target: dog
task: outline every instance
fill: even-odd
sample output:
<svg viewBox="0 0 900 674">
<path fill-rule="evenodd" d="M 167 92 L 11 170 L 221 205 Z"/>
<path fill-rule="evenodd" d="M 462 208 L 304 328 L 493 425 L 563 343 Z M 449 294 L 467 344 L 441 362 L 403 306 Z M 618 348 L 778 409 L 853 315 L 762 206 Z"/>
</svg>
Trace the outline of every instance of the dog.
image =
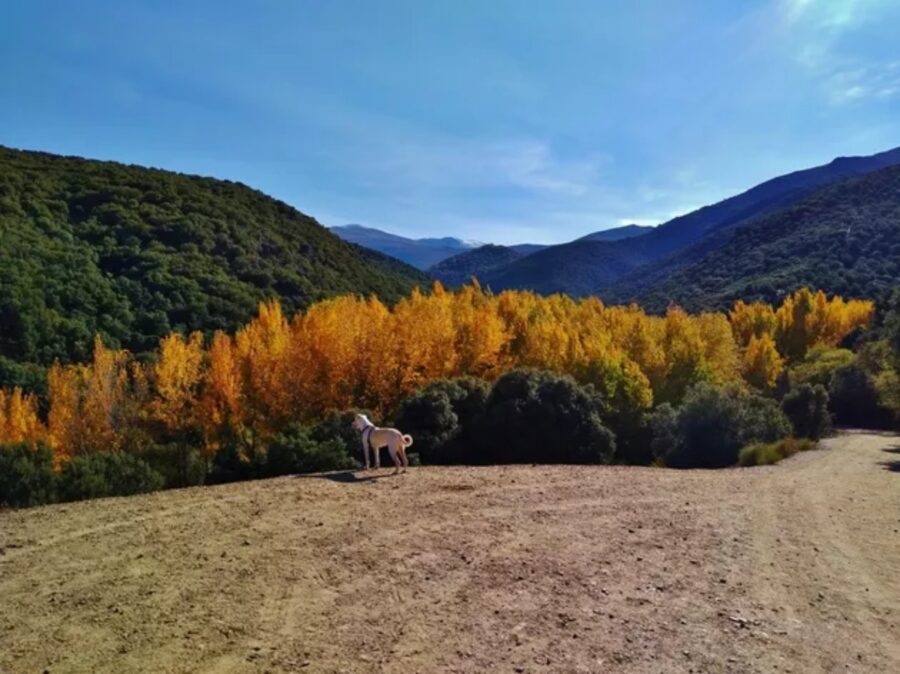
<svg viewBox="0 0 900 674">
<path fill-rule="evenodd" d="M 365 463 L 365 470 L 370 470 L 369 451 L 370 447 L 374 455 L 375 468 L 380 469 L 380 449 L 386 446 L 389 450 L 392 459 L 395 465 L 394 475 L 401 471 L 405 472 L 409 464 L 406 448 L 413 444 L 413 438 L 407 434 L 402 434 L 399 430 L 392 428 L 380 428 L 376 426 L 363 414 L 357 414 L 352 423 L 352 427 L 361 433 L 363 452 Z"/>
</svg>

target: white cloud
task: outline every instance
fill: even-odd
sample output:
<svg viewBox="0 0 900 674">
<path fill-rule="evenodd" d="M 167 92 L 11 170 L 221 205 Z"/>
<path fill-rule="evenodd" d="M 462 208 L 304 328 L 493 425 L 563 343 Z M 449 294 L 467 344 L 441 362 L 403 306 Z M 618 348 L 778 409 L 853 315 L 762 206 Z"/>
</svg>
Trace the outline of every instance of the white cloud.
<svg viewBox="0 0 900 674">
<path fill-rule="evenodd" d="M 834 72 L 826 79 L 826 88 L 831 102 L 836 105 L 849 104 L 862 99 L 886 99 L 900 95 L 900 68 L 895 64 L 872 66 Z"/>
<path fill-rule="evenodd" d="M 788 39 L 795 44 L 795 60 L 808 75 L 818 81 L 826 100 L 833 105 L 843 105 L 866 99 L 891 97 L 900 92 L 900 73 L 897 62 L 885 62 L 863 57 L 858 48 L 858 34 L 866 25 L 885 20 L 885 11 L 896 6 L 895 0 L 782 0 L 783 19 Z"/>
<path fill-rule="evenodd" d="M 600 181 L 603 168 L 611 162 L 607 156 L 597 155 L 573 158 L 563 158 L 553 151 L 548 142 L 534 139 L 482 140 L 450 138 L 429 138 L 388 144 L 379 148 L 380 159 L 376 159 L 383 169 L 404 180 L 407 185 L 414 185 L 421 189 L 453 188 L 458 189 L 491 187 L 514 188 L 537 193 L 548 193 L 577 197 L 589 193 Z"/>
</svg>

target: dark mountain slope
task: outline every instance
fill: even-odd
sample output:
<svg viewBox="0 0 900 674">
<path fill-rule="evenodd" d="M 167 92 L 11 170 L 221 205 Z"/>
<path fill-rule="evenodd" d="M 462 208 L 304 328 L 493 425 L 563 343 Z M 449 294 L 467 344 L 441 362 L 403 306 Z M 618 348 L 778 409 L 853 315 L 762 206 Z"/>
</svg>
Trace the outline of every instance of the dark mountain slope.
<svg viewBox="0 0 900 674">
<path fill-rule="evenodd" d="M 651 226 L 644 226 L 633 224 L 597 231 L 579 238 L 578 240 L 603 241 L 615 241 L 627 239 L 646 234 L 655 228 Z"/>
<path fill-rule="evenodd" d="M 591 294 L 599 284 L 613 282 L 638 265 L 650 259 L 637 248 L 625 256 L 607 241 L 579 241 L 553 246 L 524 257 L 480 277 L 483 284 L 496 291 L 513 288 L 532 290 L 544 294 L 563 292 L 577 296 Z M 633 241 L 639 241 L 645 237 L 636 237 Z"/>
<path fill-rule="evenodd" d="M 474 277 L 480 279 L 495 270 L 523 257 L 521 253 L 517 252 L 514 248 L 489 244 L 473 250 L 462 253 L 446 259 L 428 269 L 428 273 L 447 287 L 454 287 L 462 285 L 470 281 Z"/>
<path fill-rule="evenodd" d="M 736 196 L 669 221 L 640 236 L 622 241 L 603 243 L 579 241 L 564 245 L 564 251 L 548 248 L 493 273 L 489 281 L 495 289 L 523 287 L 545 292 L 549 289 L 581 294 L 600 288 L 606 288 L 641 265 L 658 260 L 697 242 L 709 232 L 736 226 L 790 205 L 822 187 L 856 175 L 861 175 L 889 166 L 900 164 L 900 147 L 890 151 L 866 157 L 839 158 L 826 165 L 792 173 L 772 179 Z M 605 250 L 596 249 L 597 244 L 604 246 Z"/>
<path fill-rule="evenodd" d="M 94 334 L 99 332 L 108 343 L 140 352 L 154 347 L 161 336 L 172 330 L 232 329 L 252 317 L 261 298 L 278 295 L 290 311 L 324 297 L 344 292 L 375 293 L 387 300 L 396 299 L 427 279 L 410 267 L 345 243 L 306 215 L 257 191 L 237 183 L 115 163 L 0 148 L 0 355 L 16 360 L 47 363 L 55 359 L 82 359 L 88 356 Z"/>
<path fill-rule="evenodd" d="M 405 262 L 420 269 L 426 269 L 449 257 L 471 249 L 471 245 L 453 237 L 412 239 L 388 233 L 380 230 L 359 225 L 333 226 L 330 231 L 347 241 L 382 253 Z"/>
<path fill-rule="evenodd" d="M 690 309 L 726 307 L 736 299 L 775 301 L 800 286 L 808 286 L 847 296 L 878 298 L 900 283 L 900 167 L 890 167 L 827 187 L 786 208 L 728 232 L 715 232 L 693 247 L 665 261 L 660 278 L 648 267 L 649 282 L 639 271 L 600 292 L 604 298 L 613 301 L 635 300 L 652 309 L 661 309 L 673 301 Z"/>
</svg>

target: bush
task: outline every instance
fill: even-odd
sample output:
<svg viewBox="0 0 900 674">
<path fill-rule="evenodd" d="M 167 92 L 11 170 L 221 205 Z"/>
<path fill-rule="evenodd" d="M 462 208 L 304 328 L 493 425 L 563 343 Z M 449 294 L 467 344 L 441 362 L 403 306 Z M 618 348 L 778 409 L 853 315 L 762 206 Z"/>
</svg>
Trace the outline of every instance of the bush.
<svg viewBox="0 0 900 674">
<path fill-rule="evenodd" d="M 363 460 L 362 453 L 361 434 L 351 427 L 356 414 L 361 413 L 371 416 L 371 412 L 367 410 L 355 408 L 341 411 L 333 410 L 326 414 L 324 418 L 311 427 L 311 438 L 320 443 L 331 441 L 336 441 L 340 442 L 344 452 L 350 457 L 358 457 Z"/>
<path fill-rule="evenodd" d="M 789 387 L 796 387 L 803 384 L 821 385 L 827 389 L 830 385 L 835 371 L 855 362 L 856 358 L 855 354 L 847 349 L 829 347 L 820 345 L 809 350 L 804 358 L 785 371 L 788 379 Z"/>
<path fill-rule="evenodd" d="M 829 391 L 830 407 L 836 423 L 842 425 L 869 428 L 885 428 L 891 426 L 891 414 L 879 405 L 877 389 L 872 378 L 859 364 L 852 364 L 840 368 L 834 372 Z"/>
<path fill-rule="evenodd" d="M 428 385 L 404 402 L 397 420 L 397 427 L 414 437 L 416 450 L 425 463 L 449 464 L 472 462 L 471 451 L 473 447 L 472 432 L 484 413 L 486 403 L 490 388 L 486 382 L 475 378 L 465 377 L 451 380 L 438 380 Z"/>
<path fill-rule="evenodd" d="M 248 458 L 240 449 L 236 442 L 230 442 L 221 448 L 213 457 L 211 468 L 205 479 L 206 484 L 220 484 L 255 479 L 261 476 L 264 458 L 255 454 Z"/>
<path fill-rule="evenodd" d="M 650 418 L 650 429 L 651 435 L 650 448 L 654 457 L 661 458 L 670 455 L 676 455 L 680 452 L 681 436 L 678 424 L 679 416 L 675 408 L 669 403 L 664 403 L 656 408 Z"/>
<path fill-rule="evenodd" d="M 786 394 L 781 403 L 782 410 L 791 422 L 795 437 L 808 438 L 818 440 L 828 432 L 831 422 L 831 418 L 828 409 L 828 392 L 822 385 L 803 384 Z"/>
<path fill-rule="evenodd" d="M 53 457 L 52 450 L 42 443 L 32 446 L 26 443 L 0 445 L 0 506 L 27 507 L 54 502 L 56 495 L 55 474 L 53 470 Z"/>
<path fill-rule="evenodd" d="M 815 448 L 815 443 L 809 439 L 786 438 L 773 443 L 758 443 L 746 446 L 739 453 L 739 465 L 744 467 L 774 464 L 797 453 L 810 450 Z"/>
<path fill-rule="evenodd" d="M 615 451 L 614 434 L 602 424 L 600 417 L 601 403 L 592 387 L 581 387 L 570 377 L 534 370 L 514 370 L 500 377 L 494 385 L 487 400 L 484 414 L 478 423 L 474 438 L 476 453 L 470 457 L 480 463 L 609 463 Z"/>
<path fill-rule="evenodd" d="M 699 383 L 689 389 L 675 416 L 667 410 L 655 413 L 653 425 L 658 435 L 652 441 L 658 457 L 668 466 L 680 468 L 716 468 L 734 465 L 737 461 L 739 451 L 743 446 L 756 442 L 771 442 L 789 435 L 791 431 L 790 423 L 774 400 L 750 393 L 736 387 L 720 388 L 707 383 Z"/>
<path fill-rule="evenodd" d="M 147 462 L 135 456 L 119 452 L 99 452 L 72 458 L 64 464 L 58 476 L 58 492 L 61 501 L 73 501 L 94 498 L 114 496 L 125 496 L 154 491 L 163 488 L 164 477 L 151 468 Z"/>
<path fill-rule="evenodd" d="M 139 455 L 151 468 L 163 477 L 165 488 L 176 488 L 201 485 L 205 483 L 208 471 L 208 467 L 198 450 L 181 443 L 171 443 L 167 444 L 151 444 L 141 451 Z"/>
<path fill-rule="evenodd" d="M 343 441 L 335 438 L 321 442 L 314 439 L 311 428 L 298 424 L 292 424 L 285 428 L 272 442 L 267 452 L 263 467 L 264 473 L 269 476 L 351 469 L 358 465 L 346 451 Z"/>
</svg>

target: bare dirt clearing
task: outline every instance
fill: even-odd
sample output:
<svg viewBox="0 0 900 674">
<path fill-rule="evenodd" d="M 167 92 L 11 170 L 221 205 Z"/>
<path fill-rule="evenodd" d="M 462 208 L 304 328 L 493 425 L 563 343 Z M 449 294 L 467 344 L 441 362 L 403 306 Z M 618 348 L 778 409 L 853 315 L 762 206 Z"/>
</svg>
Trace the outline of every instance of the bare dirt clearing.
<svg viewBox="0 0 900 674">
<path fill-rule="evenodd" d="M 854 432 L 825 442 L 825 450 L 800 455 L 776 467 L 708 472 L 629 468 L 547 467 L 417 468 L 402 476 L 297 477 L 0 513 L 0 672 L 361 672 L 508 671 L 739 672 L 900 671 L 900 446 L 893 436 Z"/>
</svg>

